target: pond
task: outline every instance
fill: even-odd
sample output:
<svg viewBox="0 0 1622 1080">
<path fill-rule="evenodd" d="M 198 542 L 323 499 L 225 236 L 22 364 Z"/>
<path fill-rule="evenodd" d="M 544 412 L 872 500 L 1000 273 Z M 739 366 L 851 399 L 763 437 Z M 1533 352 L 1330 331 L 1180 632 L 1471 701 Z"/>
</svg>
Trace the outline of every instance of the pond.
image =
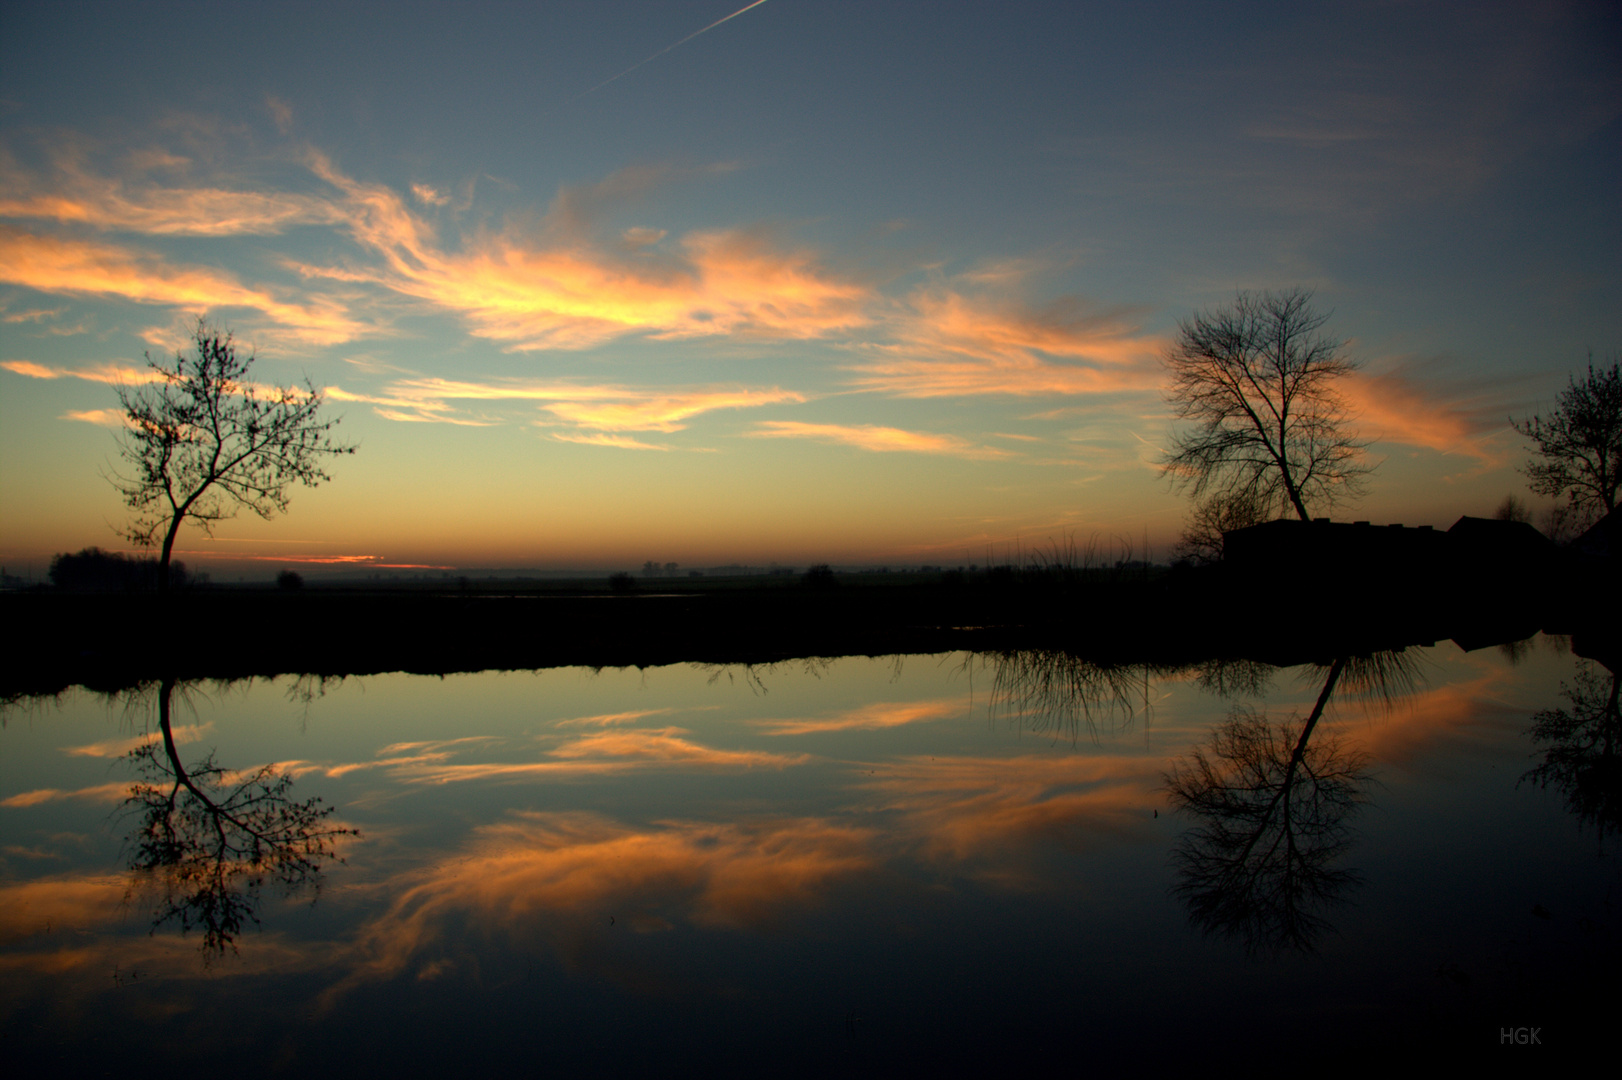
<svg viewBox="0 0 1622 1080">
<path fill-rule="evenodd" d="M 1450 643 L 1319 667 L 1098 668 L 1063 654 L 814 659 L 762 668 L 664 667 L 152 685 L 110 698 L 82 690 L 9 706 L 1 736 L 0 1024 L 9 1060 L 36 1068 L 141 1074 L 228 1063 L 245 1074 L 426 1073 L 475 1067 L 562 1073 L 904 1073 L 1054 1062 L 1162 1069 L 1331 1048 L 1342 1058 L 1424 1049 L 1488 1057 L 1557 1052 L 1601 1039 L 1616 956 L 1615 770 L 1582 715 L 1616 705 L 1611 673 L 1545 638 L 1467 653 Z M 1526 776 L 1555 750 L 1547 788 Z M 1560 708 L 1574 721 L 1530 730 Z"/>
</svg>

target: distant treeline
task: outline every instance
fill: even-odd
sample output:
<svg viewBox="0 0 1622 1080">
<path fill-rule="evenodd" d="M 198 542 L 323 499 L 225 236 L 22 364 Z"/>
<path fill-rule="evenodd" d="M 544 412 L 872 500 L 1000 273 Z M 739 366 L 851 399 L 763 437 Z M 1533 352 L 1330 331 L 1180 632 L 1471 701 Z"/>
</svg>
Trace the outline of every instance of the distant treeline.
<svg viewBox="0 0 1622 1080">
<path fill-rule="evenodd" d="M 158 580 L 158 561 L 153 558 L 131 558 L 120 553 L 103 551 L 98 547 L 90 547 L 73 554 L 58 554 L 53 557 L 49 571 L 51 582 L 59 589 L 78 592 L 130 592 L 156 590 Z M 184 587 L 192 583 L 183 562 L 171 561 L 170 587 Z"/>
</svg>

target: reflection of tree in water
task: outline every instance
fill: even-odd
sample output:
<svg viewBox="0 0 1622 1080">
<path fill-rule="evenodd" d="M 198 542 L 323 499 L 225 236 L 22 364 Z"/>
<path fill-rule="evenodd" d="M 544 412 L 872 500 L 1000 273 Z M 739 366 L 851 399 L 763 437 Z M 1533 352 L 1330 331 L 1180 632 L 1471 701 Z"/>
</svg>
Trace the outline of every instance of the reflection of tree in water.
<svg viewBox="0 0 1622 1080">
<path fill-rule="evenodd" d="M 297 803 L 289 796 L 293 781 L 270 764 L 245 774 L 218 767 L 212 754 L 188 767 L 181 762 L 171 722 L 171 704 L 177 681 L 165 678 L 156 692 L 160 738 L 145 741 L 128 755 L 143 779 L 134 784 L 124 807 L 139 822 L 131 835 L 132 892 L 142 885 L 155 885 L 160 893 L 152 929 L 177 921 L 183 933 L 199 928 L 205 955 L 235 948 L 235 938 L 249 922 L 256 924 L 260 893 L 266 882 L 276 882 L 287 894 L 318 888 L 324 862 L 335 857 L 336 839 L 356 831 L 326 824 L 333 809 L 316 798 Z"/>
<path fill-rule="evenodd" d="M 1332 735 L 1313 734 L 1340 680 L 1364 690 L 1385 687 L 1384 677 L 1412 668 L 1389 659 L 1339 660 L 1329 667 L 1314 709 L 1305 721 L 1272 722 L 1265 713 L 1237 707 L 1211 737 L 1208 747 L 1196 750 L 1165 777 L 1173 807 L 1198 817 L 1200 823 L 1181 838 L 1173 856 L 1181 879 L 1174 890 L 1188 904 L 1193 922 L 1204 930 L 1239 937 L 1249 950 L 1286 949 L 1310 951 L 1317 936 L 1330 925 L 1321 914 L 1359 880 L 1355 872 L 1336 865 L 1354 838 L 1348 819 L 1364 801 L 1366 756 L 1344 748 Z"/>
<path fill-rule="evenodd" d="M 1619 710 L 1619 688 L 1622 684 L 1622 675 L 1605 671 L 1593 662 L 1579 662 L 1572 684 L 1562 684 L 1561 695 L 1571 707 L 1551 709 L 1534 714 L 1530 737 L 1543 747 L 1543 762 L 1521 778 L 1546 789 L 1552 785 L 1564 794 L 1567 809 L 1583 823 L 1597 828 L 1601 842 L 1607 834 L 1622 835 L 1622 714 Z"/>
<path fill-rule="evenodd" d="M 1124 665 L 1100 664 L 1060 649 L 1034 649 L 1002 652 L 989 657 L 994 671 L 990 707 L 994 716 L 999 710 L 1017 718 L 1028 718 L 1037 731 L 1054 731 L 1075 739 L 1083 729 L 1094 734 L 1101 724 L 1111 724 L 1118 716 L 1130 721 L 1140 702 L 1147 711 L 1150 676 L 1159 672 L 1146 664 Z"/>
</svg>

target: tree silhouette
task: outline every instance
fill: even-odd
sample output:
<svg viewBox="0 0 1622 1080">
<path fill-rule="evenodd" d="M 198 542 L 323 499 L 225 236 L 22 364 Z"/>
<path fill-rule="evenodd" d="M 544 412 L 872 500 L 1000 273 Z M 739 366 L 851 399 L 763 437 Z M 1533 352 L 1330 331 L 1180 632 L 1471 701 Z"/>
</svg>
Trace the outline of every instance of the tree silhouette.
<svg viewBox="0 0 1622 1080">
<path fill-rule="evenodd" d="M 1559 497 L 1565 494 L 1569 508 L 1580 521 L 1589 521 L 1615 509 L 1618 489 L 1622 484 L 1622 364 L 1614 362 L 1608 370 L 1595 371 L 1591 357 L 1583 380 L 1570 377 L 1567 388 L 1558 395 L 1558 406 L 1550 416 L 1534 416 L 1522 422 L 1510 421 L 1517 431 L 1536 443 L 1536 452 L 1542 460 L 1528 465 L 1524 470 L 1534 493 Z"/>
<path fill-rule="evenodd" d="M 266 882 L 277 882 L 288 894 L 319 887 L 323 864 L 334 857 L 337 838 L 358 832 L 326 823 L 334 808 L 314 798 L 297 803 L 289 796 L 293 781 L 271 764 L 243 774 L 217 766 L 212 755 L 187 767 L 181 761 L 171 723 L 171 703 L 177 684 L 173 678 L 163 680 L 157 690 L 159 738 L 144 741 L 128 755 L 143 779 L 132 786 L 124 807 L 139 819 L 131 837 L 132 893 L 144 885 L 157 885 L 160 898 L 152 929 L 177 921 L 183 933 L 199 928 L 205 957 L 223 953 L 249 923 L 256 924 L 260 894 Z"/>
<path fill-rule="evenodd" d="M 1180 419 L 1193 421 L 1196 427 L 1173 436 L 1171 448 L 1162 458 L 1162 472 L 1197 498 L 1212 494 L 1231 502 L 1256 504 L 1275 512 L 1292 510 L 1304 521 L 1312 511 L 1358 495 L 1369 467 L 1363 464 L 1364 444 L 1356 439 L 1336 384 L 1355 368 L 1340 352 L 1343 343 L 1319 333 L 1328 317 L 1313 310 L 1310 291 L 1293 289 L 1278 293 L 1243 293 L 1229 307 L 1203 312 L 1180 323 L 1179 337 L 1164 358 L 1172 379 L 1166 396 Z"/>
<path fill-rule="evenodd" d="M 249 381 L 254 355 L 240 356 L 229 333 L 221 336 L 200 319 L 193 333 L 195 355 L 177 353 L 171 366 L 147 358 L 156 380 L 141 387 L 121 387 L 118 392 L 127 423 L 120 437 L 121 454 L 134 473 L 111 478 L 136 516 L 122 534 L 140 547 L 160 547 L 158 587 L 167 590 L 173 545 L 180 527 L 188 518 L 208 532 L 215 522 L 232 517 L 244 506 L 267 520 L 288 507 L 288 487 L 295 482 L 310 487 L 330 478 L 321 468 L 322 457 L 355 452 L 355 446 L 335 442 L 329 432 L 340 421 L 318 419 L 323 397 L 307 381 L 304 388 L 262 388 Z"/>
</svg>

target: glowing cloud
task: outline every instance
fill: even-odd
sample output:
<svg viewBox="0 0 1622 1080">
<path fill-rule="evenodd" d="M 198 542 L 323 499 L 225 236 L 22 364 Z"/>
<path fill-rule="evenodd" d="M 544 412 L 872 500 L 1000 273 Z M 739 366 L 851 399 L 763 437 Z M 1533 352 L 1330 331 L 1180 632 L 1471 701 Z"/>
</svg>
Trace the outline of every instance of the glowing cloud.
<svg viewBox="0 0 1622 1080">
<path fill-rule="evenodd" d="M 657 431 L 667 433 L 683 430 L 688 420 L 706 412 L 805 401 L 804 395 L 776 388 L 719 388 L 678 390 L 609 385 L 588 385 L 528 380 L 481 382 L 412 377 L 391 383 L 378 395 L 355 394 L 334 386 L 326 392 L 335 400 L 372 403 L 379 414 L 389 419 L 482 425 L 495 422 L 487 418 L 468 419 L 455 413 L 451 401 L 528 402 L 577 427 L 599 431 Z M 556 435 L 566 441 L 646 449 L 665 449 L 630 439 L 608 439 L 596 436 Z"/>
<path fill-rule="evenodd" d="M 669 451 L 671 447 L 664 445 L 645 442 L 630 436 L 601 433 L 577 433 L 553 432 L 550 437 L 558 441 L 583 445 L 612 447 L 621 449 L 640 450 Z"/>
<path fill-rule="evenodd" d="M 245 287 L 225 273 L 205 268 L 171 266 L 161 258 L 118 247 L 65 238 L 36 235 L 0 225 L 0 280 L 48 293 L 115 296 L 140 303 L 165 305 L 200 311 L 234 307 L 257 310 L 311 344 L 333 344 L 351 339 L 364 329 L 345 315 L 340 305 L 328 299 L 314 298 L 302 304 L 280 302 L 264 291 Z"/>
<path fill-rule="evenodd" d="M 64 748 L 63 752 L 71 756 L 109 758 L 126 756 L 132 750 L 158 740 L 161 736 L 156 732 L 149 732 L 139 736 L 124 739 L 108 740 L 81 746 Z M 199 740 L 212 728 L 211 722 L 200 725 L 176 725 L 172 729 L 175 742 L 181 745 Z"/>
<path fill-rule="evenodd" d="M 38 789 L 17 794 L 0 801 L 0 806 L 18 808 L 29 807 L 52 801 L 71 799 L 111 803 L 122 802 L 129 795 L 130 785 L 126 783 L 110 783 L 90 787 L 75 789 Z"/>
<path fill-rule="evenodd" d="M 727 335 L 796 339 L 819 337 L 865 324 L 869 289 L 828 273 L 809 252 L 780 250 L 758 231 L 693 233 L 660 257 L 649 256 L 650 233 L 631 246 L 634 258 L 592 241 L 573 218 L 573 202 L 561 194 L 538 236 L 510 230 L 477 240 L 459 253 L 440 249 L 432 226 L 418 218 L 398 195 L 384 186 L 357 182 L 339 172 L 323 155 L 311 153 L 311 170 L 344 193 L 345 224 L 357 241 L 384 257 L 385 269 L 296 267 L 307 276 L 371 282 L 463 315 L 475 333 L 519 350 L 589 348 L 632 333 L 663 339 Z"/>
<path fill-rule="evenodd" d="M 0 363 L 0 367 L 18 374 L 39 379 L 52 379 L 63 377 L 67 372 L 28 361 L 5 361 Z"/>
<path fill-rule="evenodd" d="M 51 379 L 70 377 L 111 385 L 124 385 L 157 381 L 162 377 L 149 368 L 135 368 L 113 363 L 103 364 L 92 368 L 66 369 L 53 368 L 27 361 L 0 361 L 0 367 L 18 374 L 41 379 Z"/>
<path fill-rule="evenodd" d="M 915 702 L 878 702 L 825 718 L 762 720 L 755 723 L 771 735 L 796 735 L 847 730 L 867 730 L 882 729 L 935 720 L 963 713 L 964 703 L 958 699 Z"/>
<path fill-rule="evenodd" d="M 1012 883 L 1028 884 L 1005 859 L 1009 843 L 1050 840 L 1073 848 L 1107 838 L 1128 838 L 1142 833 L 1145 808 L 1156 802 L 1162 764 L 1157 760 L 1102 757 L 1028 755 L 1015 758 L 907 759 L 880 770 L 879 778 L 864 785 L 889 796 L 888 808 L 901 812 L 910 832 L 922 839 L 929 856 L 958 862 L 985 857 L 1004 863 L 992 875 Z"/>
<path fill-rule="evenodd" d="M 544 760 L 516 761 L 458 762 L 450 760 L 472 739 L 429 744 L 399 744 L 384 749 L 376 761 L 325 766 L 327 774 L 335 776 L 359 769 L 385 768 L 401 782 L 437 784 L 476 781 L 509 781 L 532 778 L 609 774 L 642 769 L 686 768 L 703 770 L 771 768 L 778 769 L 809 762 L 809 755 L 713 748 L 692 741 L 684 729 L 672 727 L 654 729 L 610 727 L 605 720 L 605 730 L 572 737 L 546 751 Z"/>
<path fill-rule="evenodd" d="M 1013 456 L 1009 451 L 976 445 L 956 436 L 925 433 L 874 425 L 847 425 L 819 424 L 791 421 L 767 421 L 759 424 L 751 434 L 756 437 L 791 438 L 804 438 L 853 446 L 875 452 L 899 451 L 947 455 L 978 459 L 999 459 Z"/>
<path fill-rule="evenodd" d="M 1152 390 L 1159 380 L 1159 342 L 1140 335 L 1119 311 L 1094 312 L 1074 297 L 1035 310 L 1017 302 L 992 300 L 945 285 L 913 292 L 886 326 L 891 339 L 869 346 L 873 358 L 853 368 L 855 386 L 911 397 L 999 394 L 1019 396 L 1073 395 Z"/>
<path fill-rule="evenodd" d="M 523 814 L 513 822 L 482 828 L 471 850 L 393 884 L 394 905 L 364 930 L 354 959 L 354 974 L 331 993 L 410 970 L 433 971 L 428 954 L 451 926 L 472 914 L 483 927 L 520 939 L 548 942 L 569 964 L 581 961 L 581 950 L 612 910 L 631 932 L 654 933 L 673 928 L 675 920 L 706 928 L 760 927 L 790 912 L 816 906 L 820 894 L 837 882 L 870 869 L 869 833 L 812 818 L 724 824 L 668 823 L 641 830 L 587 814 Z"/>
<path fill-rule="evenodd" d="M 1398 371 L 1381 374 L 1355 373 L 1346 380 L 1342 390 L 1364 437 L 1477 458 L 1484 464 L 1497 464 L 1505 458 L 1502 450 L 1487 443 L 1487 437 L 1507 428 L 1505 405 L 1495 397 L 1471 391 L 1451 391 L 1429 385 Z"/>
</svg>

